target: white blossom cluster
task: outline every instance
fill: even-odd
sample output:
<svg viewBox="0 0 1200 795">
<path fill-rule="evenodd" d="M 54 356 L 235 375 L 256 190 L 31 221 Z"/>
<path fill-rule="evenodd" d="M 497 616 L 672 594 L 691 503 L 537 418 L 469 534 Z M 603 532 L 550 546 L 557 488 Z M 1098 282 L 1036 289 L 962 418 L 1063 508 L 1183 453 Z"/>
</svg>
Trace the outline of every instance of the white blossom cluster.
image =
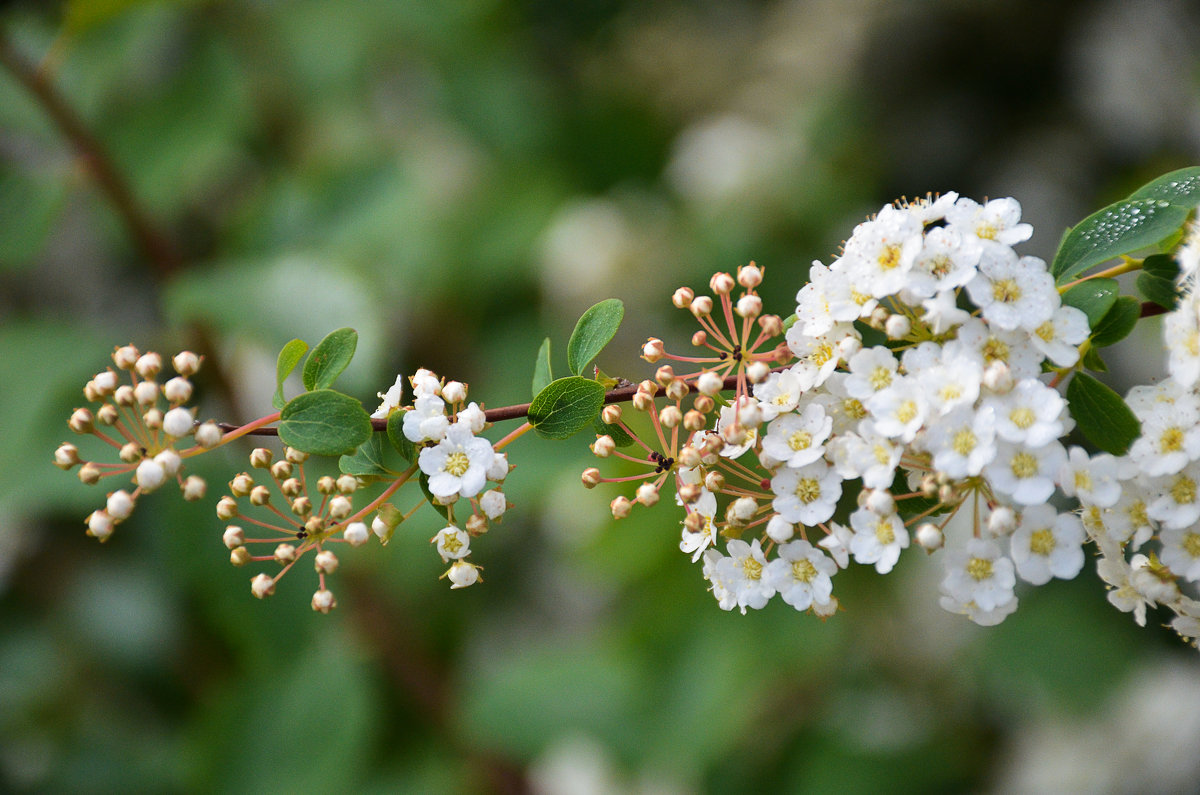
<svg viewBox="0 0 1200 795">
<path fill-rule="evenodd" d="M 1055 384 L 1056 369 L 1075 366 L 1090 331 L 1085 313 L 1063 302 L 1044 261 L 1015 253 L 1013 246 L 1032 235 L 1013 198 L 979 203 L 951 194 L 884 209 L 857 227 L 832 265 L 814 262 L 785 341 L 795 363 L 769 374 L 722 413 L 714 430 L 692 440 L 708 453 L 705 464 L 678 470 L 679 483 L 703 484 L 685 510 L 704 518 L 685 523 L 681 548 L 703 562 L 703 572 L 722 608 L 762 608 L 775 593 L 795 608 L 827 615 L 838 609 L 831 578 L 852 559 L 887 574 L 913 540 L 930 552 L 943 546 L 945 525 L 956 513 L 966 512 L 973 533 L 947 541 L 941 605 L 984 625 L 999 623 L 1017 607 L 1016 579 L 1036 585 L 1077 575 L 1083 566 L 1084 525 L 1077 513 L 1060 511 L 1047 502 L 1057 490 L 1101 511 L 1121 511 L 1121 477 L 1127 462 L 1062 443 L 1073 424 Z M 742 463 L 751 451 L 770 476 L 767 492 L 734 497 L 721 518 L 706 475 L 720 457 Z M 846 526 L 831 520 L 849 481 L 861 481 L 862 492 Z M 865 344 L 858 326 L 866 324 L 887 336 Z M 731 422 L 746 427 L 741 444 L 732 444 Z M 765 534 L 751 539 L 745 529 L 762 525 Z M 730 538 L 720 551 L 719 535 Z"/>
</svg>

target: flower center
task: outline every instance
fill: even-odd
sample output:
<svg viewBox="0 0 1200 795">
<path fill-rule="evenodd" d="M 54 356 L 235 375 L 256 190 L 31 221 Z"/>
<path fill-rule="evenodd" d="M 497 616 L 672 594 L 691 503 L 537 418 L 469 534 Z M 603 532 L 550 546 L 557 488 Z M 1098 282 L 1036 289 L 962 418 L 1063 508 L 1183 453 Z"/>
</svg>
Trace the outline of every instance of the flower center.
<svg viewBox="0 0 1200 795">
<path fill-rule="evenodd" d="M 1031 477 L 1037 473 L 1038 469 L 1036 457 L 1032 454 L 1027 452 L 1020 452 L 1013 456 L 1011 464 L 1011 470 L 1016 477 L 1022 479 Z"/>
<path fill-rule="evenodd" d="M 1053 533 L 1050 528 L 1043 528 L 1032 532 L 1030 542 L 1030 548 L 1033 553 L 1043 556 L 1047 556 L 1052 552 L 1056 545 Z"/>
<path fill-rule="evenodd" d="M 1170 493 L 1175 502 L 1181 505 L 1190 504 L 1195 501 L 1197 494 L 1197 486 L 1195 481 L 1188 477 L 1184 476 L 1179 476 L 1170 488 Z"/>
<path fill-rule="evenodd" d="M 794 451 L 799 451 L 807 449 L 811 446 L 812 438 L 811 434 L 805 431 L 795 431 L 789 438 L 788 443 L 790 448 Z"/>
<path fill-rule="evenodd" d="M 1035 330 L 1035 334 L 1046 343 L 1052 342 L 1055 336 L 1055 329 L 1052 321 L 1046 321 Z"/>
<path fill-rule="evenodd" d="M 812 361 L 819 367 L 828 362 L 832 357 L 834 352 L 832 344 L 824 343 L 819 345 L 812 351 L 811 356 Z"/>
<path fill-rule="evenodd" d="M 1077 491 L 1091 491 L 1093 488 L 1093 481 L 1089 472 L 1085 470 L 1076 470 L 1074 477 L 1074 483 Z"/>
<path fill-rule="evenodd" d="M 1183 449 L 1184 433 L 1179 427 L 1172 427 L 1164 430 L 1160 438 L 1160 445 L 1163 452 L 1178 452 Z"/>
<path fill-rule="evenodd" d="M 1033 410 L 1027 407 L 1020 407 L 1011 412 L 1009 418 L 1012 423 L 1018 428 L 1022 430 L 1026 430 L 1033 425 L 1036 420 L 1036 415 Z"/>
<path fill-rule="evenodd" d="M 899 265 L 901 257 L 901 248 L 897 245 L 888 245 L 883 248 L 878 257 L 878 263 L 881 270 L 888 271 L 894 269 Z"/>
<path fill-rule="evenodd" d="M 918 409 L 916 404 L 913 400 L 908 400 L 901 404 L 897 409 L 895 417 L 903 424 L 907 424 L 914 420 L 918 414 Z"/>
<path fill-rule="evenodd" d="M 811 503 L 820 498 L 821 494 L 820 482 L 814 478 L 799 478 L 794 492 L 795 496 L 805 503 Z"/>
<path fill-rule="evenodd" d="M 809 583 L 816 577 L 818 573 L 813 563 L 806 558 L 792 562 L 792 576 L 797 582 Z"/>
<path fill-rule="evenodd" d="M 974 433 L 969 429 L 964 428 L 955 433 L 952 444 L 953 450 L 958 454 L 964 456 L 968 455 L 975 447 L 977 443 L 977 439 Z"/>
<path fill-rule="evenodd" d="M 469 460 L 467 455 L 461 451 L 456 451 L 449 454 L 442 469 L 446 472 L 456 477 L 461 477 L 469 468 Z"/>
<path fill-rule="evenodd" d="M 858 400 L 854 398 L 847 398 L 842 403 L 842 409 L 847 416 L 853 419 L 860 420 L 865 418 L 868 413 L 864 405 Z"/>
<path fill-rule="evenodd" d="M 1194 532 L 1187 532 L 1183 538 L 1182 547 L 1187 554 L 1194 559 L 1200 557 L 1200 533 Z"/>
<path fill-rule="evenodd" d="M 993 283 L 993 298 L 996 302 L 1010 304 L 1018 301 L 1021 297 L 1021 291 L 1015 280 L 1008 278 L 999 280 Z"/>
<path fill-rule="evenodd" d="M 995 361 L 1002 361 L 1007 363 L 1010 353 L 1009 346 L 1004 342 L 993 337 L 988 339 L 982 347 L 982 353 L 986 361 L 990 362 Z"/>
<path fill-rule="evenodd" d="M 742 562 L 743 571 L 747 579 L 754 580 L 759 580 L 762 575 L 763 566 L 759 561 L 752 556 L 747 556 Z"/>
<path fill-rule="evenodd" d="M 875 391 L 881 390 L 889 386 L 892 382 L 892 371 L 885 367 L 881 366 L 876 366 L 868 378 L 870 384 Z"/>
<path fill-rule="evenodd" d="M 891 522 L 886 519 L 881 519 L 876 523 L 875 530 L 875 534 L 877 539 L 881 545 L 886 546 L 892 544 L 895 539 L 895 534 L 893 530 Z"/>
<path fill-rule="evenodd" d="M 982 558 L 971 558 L 967 565 L 966 570 L 971 577 L 979 583 L 990 578 L 993 573 L 993 565 L 991 560 Z"/>
</svg>

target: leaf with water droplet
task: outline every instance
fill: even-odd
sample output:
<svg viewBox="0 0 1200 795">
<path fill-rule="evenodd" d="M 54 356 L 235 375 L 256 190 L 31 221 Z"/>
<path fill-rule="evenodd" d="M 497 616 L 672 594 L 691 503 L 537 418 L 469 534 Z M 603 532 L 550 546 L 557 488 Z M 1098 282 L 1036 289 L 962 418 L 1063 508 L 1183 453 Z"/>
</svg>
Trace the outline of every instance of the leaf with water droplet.
<svg viewBox="0 0 1200 795">
<path fill-rule="evenodd" d="M 1115 279 L 1092 279 L 1072 287 L 1062 297 L 1063 304 L 1078 308 L 1086 314 L 1089 328 L 1094 329 L 1116 301 L 1121 289 Z"/>
<path fill-rule="evenodd" d="M 1065 235 L 1051 266 L 1051 271 L 1060 285 L 1080 273 L 1113 258 L 1155 246 L 1179 233 L 1190 214 L 1190 209 L 1155 198 L 1124 199 L 1087 217 Z"/>
<path fill-rule="evenodd" d="M 1194 208 L 1200 203 L 1200 165 L 1170 172 L 1146 184 L 1133 193 L 1129 198 L 1134 199 L 1152 198 L 1164 200 L 1171 204 Z"/>
</svg>

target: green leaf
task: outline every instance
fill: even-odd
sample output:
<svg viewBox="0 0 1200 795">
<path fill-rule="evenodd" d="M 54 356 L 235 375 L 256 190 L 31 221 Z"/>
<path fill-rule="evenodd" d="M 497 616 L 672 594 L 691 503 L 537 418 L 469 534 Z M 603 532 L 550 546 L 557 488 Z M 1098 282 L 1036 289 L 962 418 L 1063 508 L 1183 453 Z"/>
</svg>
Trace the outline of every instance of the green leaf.
<svg viewBox="0 0 1200 795">
<path fill-rule="evenodd" d="M 553 381 L 536 396 L 529 407 L 528 420 L 542 437 L 553 439 L 566 439 L 592 423 L 602 409 L 605 393 L 604 386 L 595 381 L 577 376 L 570 376 Z"/>
<path fill-rule="evenodd" d="M 426 499 L 430 505 L 449 522 L 449 507 L 438 503 L 436 498 L 429 489 L 428 484 L 429 477 L 423 473 L 418 478 L 419 485 Z"/>
<path fill-rule="evenodd" d="M 1083 368 L 1095 372 L 1108 372 L 1108 367 L 1100 355 L 1097 348 L 1093 347 L 1089 347 L 1083 355 L 1082 364 Z"/>
<path fill-rule="evenodd" d="M 406 466 L 397 466 L 397 454 L 384 439 L 382 434 L 374 434 L 352 454 L 342 456 L 339 460 L 339 469 L 342 473 L 363 477 L 394 477 L 400 474 Z"/>
<path fill-rule="evenodd" d="M 1170 254 L 1158 254 L 1147 257 L 1143 262 L 1142 272 L 1174 282 L 1178 279 L 1180 272 L 1179 264 L 1174 256 Z"/>
<path fill-rule="evenodd" d="M 1134 199 L 1162 199 L 1178 205 L 1195 208 L 1200 202 L 1200 167 L 1194 166 L 1167 173 L 1144 185 L 1128 197 Z"/>
<path fill-rule="evenodd" d="M 350 328 L 342 328 L 329 333 L 314 349 L 305 363 L 303 373 L 303 381 L 306 389 L 311 391 L 330 388 L 339 376 L 348 366 L 354 355 L 358 338 L 357 332 Z"/>
<path fill-rule="evenodd" d="M 550 359 L 551 355 L 551 340 L 547 336 L 541 345 L 537 355 L 532 383 L 532 395 L 535 396 L 545 388 L 553 379 Z"/>
<path fill-rule="evenodd" d="M 338 455 L 349 454 L 371 437 L 372 429 L 369 416 L 358 401 L 347 395 L 326 388 L 305 393 L 289 401 L 282 410 L 278 435 L 283 443 L 302 451 L 317 455 Z"/>
<path fill-rule="evenodd" d="M 629 434 L 619 425 L 605 423 L 598 415 L 593 422 L 593 427 L 597 435 L 609 435 L 614 441 L 617 447 L 626 447 L 632 445 L 634 441 L 633 437 Z"/>
<path fill-rule="evenodd" d="M 619 327 L 624 315 L 623 301 L 616 299 L 606 299 L 592 306 L 581 315 L 569 340 L 567 348 L 568 368 L 576 375 L 581 375 L 586 367 L 612 339 Z"/>
<path fill-rule="evenodd" d="M 1078 308 L 1087 315 L 1089 329 L 1093 329 L 1108 312 L 1115 302 L 1120 292 L 1120 287 L 1116 279 L 1105 278 L 1101 279 L 1092 279 L 1070 288 L 1062 297 L 1063 304 Z"/>
<path fill-rule="evenodd" d="M 1174 257 L 1166 253 L 1147 257 L 1143 263 L 1143 271 L 1138 277 L 1136 284 L 1139 291 L 1149 300 L 1169 310 L 1173 310 L 1178 303 L 1177 280 L 1179 273 L 1179 266 Z"/>
<path fill-rule="evenodd" d="M 1061 284 L 1077 274 L 1116 257 L 1156 245 L 1170 237 L 1179 233 L 1190 214 L 1190 208 L 1172 204 L 1164 199 L 1140 198 L 1122 200 L 1100 210 L 1084 219 L 1067 234 L 1055 256 L 1051 269 L 1057 283 Z"/>
<path fill-rule="evenodd" d="M 1079 429 L 1090 442 L 1103 451 L 1122 456 L 1140 433 L 1140 423 L 1129 407 L 1116 392 L 1096 379 L 1082 372 L 1077 372 L 1068 385 L 1066 394 L 1071 415 L 1076 421 Z"/>
<path fill-rule="evenodd" d="M 1092 349 L 1112 345 L 1128 336 L 1136 325 L 1141 313 L 1141 306 L 1139 301 L 1131 296 L 1120 296 L 1099 323 L 1095 325 L 1091 336 L 1092 344 Z"/>
<path fill-rule="evenodd" d="M 387 437 L 393 449 L 406 459 L 410 464 L 416 461 L 418 452 L 415 446 L 403 433 L 403 420 L 406 410 L 397 409 L 391 412 L 388 417 L 387 428 Z"/>
<path fill-rule="evenodd" d="M 308 350 L 308 345 L 302 339 L 293 339 L 282 347 L 277 359 L 277 369 L 276 373 L 277 387 L 275 394 L 272 400 L 273 406 L 277 409 L 282 409 L 287 402 L 284 395 L 283 388 L 285 381 L 299 363 L 301 359 Z"/>
</svg>

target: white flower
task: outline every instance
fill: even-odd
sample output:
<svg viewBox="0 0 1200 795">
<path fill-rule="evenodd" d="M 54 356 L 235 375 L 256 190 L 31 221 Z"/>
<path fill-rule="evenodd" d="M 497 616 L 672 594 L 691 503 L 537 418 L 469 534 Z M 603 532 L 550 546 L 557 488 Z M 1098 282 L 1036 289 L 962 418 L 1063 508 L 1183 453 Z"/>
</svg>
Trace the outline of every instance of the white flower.
<svg viewBox="0 0 1200 795">
<path fill-rule="evenodd" d="M 843 255 L 838 262 L 850 271 L 852 281 L 858 289 L 878 298 L 897 293 L 905 286 L 908 274 L 921 250 L 923 241 L 921 224 L 913 215 L 888 204 L 880 210 L 875 219 L 859 224 L 846 242 Z"/>
<path fill-rule="evenodd" d="M 468 406 L 457 413 L 456 417 L 456 421 L 464 424 L 470 429 L 472 433 L 477 434 L 483 431 L 486 425 L 486 417 L 484 412 L 475 402 L 471 402 Z"/>
<path fill-rule="evenodd" d="M 793 367 L 801 379 L 811 379 L 812 386 L 818 386 L 824 383 L 834 372 L 841 359 L 838 350 L 839 345 L 844 339 L 860 337 L 858 333 L 850 323 L 837 323 L 827 333 L 814 337 L 806 336 L 798 324 L 792 326 L 786 333 L 786 340 L 789 348 L 801 362 Z"/>
<path fill-rule="evenodd" d="M 690 505 L 685 507 L 688 513 L 694 512 L 705 518 L 701 531 L 693 533 L 685 525 L 682 531 L 682 539 L 680 543 L 680 551 L 692 554 L 692 562 L 696 562 L 707 549 L 715 544 L 716 534 L 714 519 L 717 509 L 716 496 L 706 489 L 702 489 L 700 496 Z"/>
<path fill-rule="evenodd" d="M 849 548 L 856 562 L 863 564 L 874 564 L 877 572 L 883 574 L 890 572 L 896 563 L 902 550 L 909 546 L 909 535 L 898 515 L 894 513 L 881 516 L 864 508 L 856 511 L 850 516 L 850 525 L 856 531 L 850 541 Z"/>
<path fill-rule="evenodd" d="M 793 468 L 798 468 L 821 458 L 825 449 L 824 444 L 832 428 L 832 420 L 818 403 L 808 403 L 800 414 L 786 414 L 771 422 L 762 443 L 762 450 L 773 459 Z"/>
<path fill-rule="evenodd" d="M 480 577 L 479 572 L 479 567 L 465 560 L 456 560 L 451 566 L 445 574 L 451 583 L 451 589 L 459 589 L 467 587 L 479 581 Z"/>
<path fill-rule="evenodd" d="M 735 588 L 737 576 L 734 566 L 724 565 L 728 559 L 715 549 L 709 548 L 703 554 L 702 574 L 711 584 L 711 590 L 721 609 L 728 611 L 733 609 L 737 604 Z"/>
<path fill-rule="evenodd" d="M 957 295 L 955 291 L 946 290 L 936 293 L 933 297 L 922 300 L 921 305 L 925 311 L 920 317 L 921 321 L 927 324 L 934 334 L 943 334 L 954 328 L 962 325 L 970 319 L 970 313 L 957 306 Z"/>
<path fill-rule="evenodd" d="M 380 405 L 377 409 L 371 416 L 373 418 L 386 418 L 392 409 L 400 406 L 403 399 L 403 385 L 404 379 L 403 375 L 397 375 L 394 384 L 384 393 L 376 393 L 381 401 Z"/>
<path fill-rule="evenodd" d="M 997 443 L 997 454 L 993 462 L 986 467 L 984 473 L 994 488 L 1012 497 L 1014 501 L 1023 505 L 1033 505 L 1047 501 L 1055 489 L 1055 479 L 1066 460 L 1066 451 L 1059 442 L 1055 441 L 1037 448 L 1001 442 Z"/>
<path fill-rule="evenodd" d="M 985 369 L 998 361 L 1006 365 L 1015 381 L 1035 377 L 1041 372 L 1042 354 L 1031 343 L 1028 333 L 1021 331 L 1008 331 L 990 326 L 979 318 L 970 318 L 959 327 L 956 339 L 948 342 L 945 347 L 948 351 L 960 345 L 981 357 Z"/>
<path fill-rule="evenodd" d="M 491 489 L 483 494 L 479 500 L 479 507 L 490 521 L 494 521 L 500 518 L 506 511 L 508 506 L 506 496 L 498 489 Z"/>
<path fill-rule="evenodd" d="M 1043 504 L 1029 507 L 1022 511 L 1020 524 L 1011 537 L 1011 555 L 1017 571 L 1021 578 L 1035 585 L 1043 585 L 1052 578 L 1073 579 L 1085 564 L 1082 546 L 1085 534 L 1079 517 L 1069 513 L 1058 514 L 1053 506 Z"/>
<path fill-rule="evenodd" d="M 970 538 L 965 547 L 947 549 L 945 553 L 946 575 L 942 582 L 942 589 L 946 595 L 964 605 L 972 603 L 981 611 L 990 611 L 1014 598 L 1015 579 L 1013 562 L 1004 556 L 998 544 L 994 541 Z"/>
<path fill-rule="evenodd" d="M 751 543 L 736 539 L 729 541 L 727 545 L 729 556 L 722 559 L 718 567 L 722 569 L 722 575 L 730 585 L 737 605 L 745 615 L 747 608 L 760 609 L 765 606 L 776 591 L 764 578 L 767 562 L 756 537 Z"/>
<path fill-rule="evenodd" d="M 928 299 L 936 293 L 953 295 L 955 288 L 962 287 L 973 278 L 982 252 L 982 247 L 978 239 L 973 236 L 964 236 L 945 227 L 936 227 L 925 231 L 924 244 L 914 263 L 901 294 L 907 303 L 914 305 L 919 301 L 910 299 Z"/>
<path fill-rule="evenodd" d="M 1190 293 L 1181 300 L 1176 310 L 1168 314 L 1164 320 L 1163 327 L 1164 342 L 1168 355 L 1168 370 L 1172 378 L 1184 387 L 1191 388 L 1200 378 L 1200 304 L 1195 293 Z"/>
<path fill-rule="evenodd" d="M 800 540 L 780 545 L 778 556 L 768 564 L 766 578 L 770 586 L 774 588 L 785 602 L 798 610 L 806 610 L 814 603 L 827 603 L 832 592 L 831 576 L 838 570 L 836 564 L 820 551 L 806 541 Z"/>
<path fill-rule="evenodd" d="M 437 552 L 445 562 L 466 557 L 470 551 L 470 536 L 464 530 L 451 525 L 442 529 L 432 540 L 436 545 Z"/>
<path fill-rule="evenodd" d="M 1116 504 L 1121 495 L 1121 486 L 1118 469 L 1118 460 L 1109 453 L 1101 453 L 1091 458 L 1082 447 L 1072 446 L 1068 452 L 1068 457 L 1057 478 L 1062 491 L 1066 496 L 1075 497 L 1082 503 L 1107 508 Z"/>
<path fill-rule="evenodd" d="M 959 198 L 945 213 L 948 229 L 961 232 L 965 235 L 973 235 L 981 240 L 989 240 L 1008 246 L 1012 246 L 1029 239 L 1032 234 L 1032 227 L 1027 223 L 1019 223 L 1021 212 L 1020 204 L 1015 199 L 1009 198 L 994 199 L 982 206 L 969 198 Z"/>
<path fill-rule="evenodd" d="M 849 547 L 854 535 L 851 529 L 837 522 L 829 523 L 830 533 L 817 542 L 819 546 L 827 550 L 839 568 L 845 569 L 849 563 Z"/>
<path fill-rule="evenodd" d="M 779 415 L 793 411 L 797 406 L 801 396 L 809 385 L 805 385 L 795 371 L 790 369 L 781 372 L 771 373 L 766 380 L 754 385 L 753 390 L 754 397 L 759 401 L 759 408 L 763 420 L 769 422 Z"/>
<path fill-rule="evenodd" d="M 436 396 L 440 393 L 441 387 L 440 379 L 431 371 L 421 367 L 410 379 L 416 399 L 425 396 Z"/>
<path fill-rule="evenodd" d="M 891 386 L 897 378 L 898 362 L 891 350 L 883 346 L 875 346 L 870 348 L 864 348 L 850 358 L 848 363 L 849 373 L 844 382 L 844 388 L 847 394 L 864 402 L 877 393 Z"/>
<path fill-rule="evenodd" d="M 973 622 L 980 626 L 994 626 L 1000 623 L 1017 609 L 1019 599 L 1014 595 L 1008 600 L 989 609 L 985 610 L 972 600 L 963 601 L 949 594 L 942 587 L 942 595 L 939 601 L 940 606 L 948 612 L 965 615 Z"/>
<path fill-rule="evenodd" d="M 435 497 L 448 498 L 456 495 L 465 498 L 473 497 L 481 491 L 487 479 L 487 472 L 494 459 L 494 452 L 488 440 L 473 436 L 468 428 L 456 423 L 446 433 L 444 439 L 435 446 L 421 450 L 418 460 L 421 471 L 429 478 L 428 485 L 430 491 Z"/>
<path fill-rule="evenodd" d="M 1090 333 L 1086 313 L 1072 306 L 1061 306 L 1056 309 L 1051 317 L 1031 331 L 1031 343 L 1055 364 L 1061 367 L 1072 367 L 1079 359 L 1078 346 L 1087 339 Z"/>
<path fill-rule="evenodd" d="M 874 430 L 885 436 L 905 443 L 912 442 L 928 415 L 929 405 L 918 379 L 905 377 L 897 379 L 893 385 L 871 397 L 865 404 L 874 421 Z"/>
<path fill-rule="evenodd" d="M 758 436 L 758 421 L 762 417 L 757 408 L 757 400 L 749 396 L 743 396 L 720 410 L 715 427 L 718 433 L 737 424 L 741 426 L 744 433 L 743 441 L 739 444 L 727 443 L 721 450 L 720 455 L 727 458 L 738 458 L 757 444 Z M 728 438 L 723 435 L 727 442 Z"/>
<path fill-rule="evenodd" d="M 990 407 L 984 406 L 977 410 L 967 407 L 962 407 L 940 418 L 929 427 L 919 440 L 921 448 L 933 454 L 933 468 L 951 478 L 956 480 L 980 474 L 985 466 L 993 461 L 997 453 L 994 428 L 994 414 Z"/>
<path fill-rule="evenodd" d="M 789 523 L 813 526 L 827 520 L 832 516 L 842 492 L 841 476 L 822 459 L 800 468 L 782 468 L 771 480 L 771 490 L 777 495 L 771 505 Z"/>
<path fill-rule="evenodd" d="M 1019 257 L 1007 246 L 987 246 L 982 255 L 977 274 L 965 287 L 974 304 L 982 310 L 983 317 L 988 323 L 1005 330 L 1023 329 L 1032 332 L 1051 318 L 1060 301 L 1054 282 L 1043 261 L 1035 257 Z"/>
<path fill-rule="evenodd" d="M 1200 580 L 1200 534 L 1194 526 L 1185 528 L 1166 528 L 1159 534 L 1162 545 L 1161 560 L 1176 575 L 1193 582 Z"/>
<path fill-rule="evenodd" d="M 960 346 L 956 346 L 944 351 L 936 363 L 922 368 L 910 367 L 906 364 L 910 377 L 915 377 L 923 387 L 932 409 L 943 416 L 959 407 L 971 407 L 979 396 L 983 373 L 982 359 L 974 352 Z"/>
<path fill-rule="evenodd" d="M 1181 400 L 1171 403 L 1164 402 L 1154 404 L 1150 410 L 1140 414 L 1141 434 L 1130 447 L 1129 456 L 1145 474 L 1153 476 L 1177 473 L 1190 462 L 1200 458 L 1200 414 L 1193 400 Z"/>
<path fill-rule="evenodd" d="M 1012 443 L 1021 443 L 1034 448 L 1048 444 L 1063 434 L 1065 430 L 1061 417 L 1067 405 L 1057 391 L 1034 379 L 1023 379 L 1007 394 L 985 398 L 982 405 L 991 407 L 995 414 L 995 429 L 998 437 Z"/>
<path fill-rule="evenodd" d="M 406 438 L 413 443 L 420 443 L 426 441 L 439 441 L 445 436 L 450 424 L 445 414 L 444 401 L 439 397 L 429 394 L 418 394 L 414 404 L 414 409 L 404 415 L 402 429 Z"/>
</svg>

